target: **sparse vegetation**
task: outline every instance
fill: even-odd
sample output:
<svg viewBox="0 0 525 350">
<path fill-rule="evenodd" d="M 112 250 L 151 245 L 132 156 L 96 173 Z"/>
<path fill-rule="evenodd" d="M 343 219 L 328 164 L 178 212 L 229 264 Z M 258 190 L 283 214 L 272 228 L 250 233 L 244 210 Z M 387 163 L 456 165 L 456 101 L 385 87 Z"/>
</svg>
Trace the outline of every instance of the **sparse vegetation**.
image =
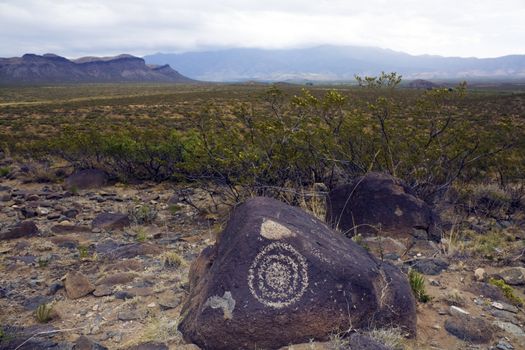
<svg viewBox="0 0 525 350">
<path fill-rule="evenodd" d="M 483 235 L 475 235 L 473 240 L 470 246 L 472 251 L 476 254 L 482 257 L 492 260 L 504 256 L 506 249 L 508 249 L 513 240 L 512 237 L 498 230 L 493 230 Z"/>
<path fill-rule="evenodd" d="M 285 192 L 293 204 L 300 205 L 302 189 L 321 184 L 329 190 L 339 182 L 371 170 L 388 172 L 405 180 L 415 192 L 429 202 L 443 193 L 454 183 L 481 183 L 491 176 L 506 184 L 522 180 L 525 152 L 522 119 L 512 117 L 524 111 L 523 95 L 467 94 L 464 84 L 452 89 L 436 89 L 424 92 L 397 88 L 400 77 L 393 73 L 361 79 L 361 88 L 340 87 L 336 89 L 287 87 L 230 86 L 212 92 L 196 87 L 182 95 L 165 88 L 170 94 L 116 97 L 108 99 L 2 107 L 8 119 L 0 119 L 0 123 L 6 124 L 0 135 L 12 153 L 49 162 L 62 159 L 77 168 L 101 168 L 120 180 L 142 179 L 216 183 L 227 188 L 231 197 L 236 201 L 253 193 L 281 197 Z"/>
<path fill-rule="evenodd" d="M 184 264 L 184 260 L 180 255 L 173 251 L 169 251 L 162 254 L 162 265 L 165 267 L 171 267 L 176 268 Z"/>
<path fill-rule="evenodd" d="M 82 245 L 78 245 L 77 250 L 78 248 L 79 258 L 79 259 L 83 260 L 84 259 L 88 259 L 90 255 L 89 252 L 89 247 Z"/>
<path fill-rule="evenodd" d="M 140 227 L 135 228 L 135 240 L 140 243 L 146 242 L 148 239 L 148 235 L 144 227 Z"/>
<path fill-rule="evenodd" d="M 8 167 L 0 167 L 0 177 L 4 177 L 8 175 L 10 172 L 12 170 Z"/>
<path fill-rule="evenodd" d="M 410 269 L 408 273 L 409 282 L 413 292 L 417 300 L 423 303 L 429 302 L 433 298 L 426 293 L 425 282 L 425 277 L 413 269 Z"/>
<path fill-rule="evenodd" d="M 376 340 L 380 343 L 384 345 L 388 348 L 394 350 L 404 350 L 404 343 L 405 339 L 403 333 L 401 329 L 394 327 L 390 328 L 374 329 L 367 333 L 371 338 Z"/>
<path fill-rule="evenodd" d="M 490 284 L 495 286 L 499 288 L 503 293 L 506 298 L 513 303 L 519 306 L 524 305 L 524 303 L 523 299 L 516 295 L 514 289 L 510 286 L 503 280 L 491 278 L 489 281 Z"/>
<path fill-rule="evenodd" d="M 158 211 L 153 206 L 145 204 L 141 204 L 143 205 L 138 205 L 130 208 L 128 212 L 129 216 L 131 222 L 137 225 L 151 224 L 157 216 Z"/>
</svg>

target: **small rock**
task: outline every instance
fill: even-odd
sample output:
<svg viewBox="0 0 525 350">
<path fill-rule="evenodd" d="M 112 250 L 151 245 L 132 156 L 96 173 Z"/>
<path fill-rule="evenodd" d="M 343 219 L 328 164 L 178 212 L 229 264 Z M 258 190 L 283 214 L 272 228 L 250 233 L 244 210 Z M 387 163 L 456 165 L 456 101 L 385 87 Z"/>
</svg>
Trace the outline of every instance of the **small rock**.
<svg viewBox="0 0 525 350">
<path fill-rule="evenodd" d="M 517 337 L 525 337 L 525 333 L 522 329 L 522 328 L 512 323 L 508 322 L 506 322 L 496 321 L 494 324 L 501 329 L 507 332 L 508 333 L 513 335 Z"/>
<path fill-rule="evenodd" d="M 79 272 L 73 271 L 67 273 L 65 280 L 65 287 L 67 295 L 71 299 L 77 299 L 86 295 L 94 291 L 96 287 L 90 282 L 88 278 Z"/>
<path fill-rule="evenodd" d="M 512 285 L 524 285 L 525 283 L 525 268 L 521 267 L 513 267 L 502 271 L 498 274 L 507 284 Z"/>
<path fill-rule="evenodd" d="M 105 285 L 112 286 L 120 284 L 125 284 L 131 282 L 138 276 L 136 273 L 128 272 L 121 272 L 108 276 L 104 277 L 100 279 L 96 282 L 96 285 Z"/>
<path fill-rule="evenodd" d="M 117 213 L 101 213 L 95 217 L 92 223 L 92 228 L 98 228 L 108 230 L 112 230 L 121 229 L 130 225 L 130 220 L 127 214 Z"/>
<path fill-rule="evenodd" d="M 415 261 L 411 263 L 412 268 L 421 273 L 427 275 L 437 275 L 448 268 L 449 264 L 445 261 L 441 259 L 437 258 L 429 258 L 427 259 L 420 259 Z"/>
<path fill-rule="evenodd" d="M 514 348 L 510 343 L 503 339 L 500 339 L 497 344 L 496 347 L 496 349 L 501 350 L 514 350 Z"/>
<path fill-rule="evenodd" d="M 516 315 L 510 312 L 502 310 L 494 309 L 490 309 L 490 314 L 499 319 L 503 321 L 512 323 L 517 324 L 518 322 Z"/>
<path fill-rule="evenodd" d="M 7 230 L 3 232 L 0 232 L 0 241 L 25 237 L 30 237 L 35 236 L 39 234 L 39 229 L 33 221 L 23 221 L 18 223 L 7 228 Z"/>
<path fill-rule="evenodd" d="M 39 214 L 37 215 L 45 216 L 43 215 L 48 215 L 50 212 L 50 210 L 46 208 L 41 207 L 37 207 L 36 212 Z"/>
<path fill-rule="evenodd" d="M 85 233 L 92 232 L 90 228 L 86 226 L 69 225 L 63 224 L 59 224 L 51 227 L 51 231 L 56 234 L 60 234 L 79 233 Z"/>
<path fill-rule="evenodd" d="M 475 278 L 478 282 L 482 282 L 486 280 L 487 278 L 488 277 L 486 272 L 485 269 L 481 268 L 479 268 L 474 271 Z"/>
<path fill-rule="evenodd" d="M 454 316 L 455 315 L 469 315 L 470 313 L 463 309 L 456 306 L 450 306 L 449 311 L 450 315 Z"/>
<path fill-rule="evenodd" d="M 47 216 L 47 219 L 50 220 L 56 220 L 60 218 L 61 216 L 60 214 L 54 213 L 55 214 L 51 214 Z"/>
<path fill-rule="evenodd" d="M 500 302 L 492 302 L 491 306 L 495 308 L 500 310 L 504 310 L 512 313 L 517 314 L 519 310 L 518 308 L 512 305 L 506 303 Z"/>
<path fill-rule="evenodd" d="M 62 214 L 68 218 L 76 218 L 76 217 L 79 213 L 80 212 L 76 209 L 69 209 L 65 211 Z"/>
<path fill-rule="evenodd" d="M 126 291 L 118 291 L 114 293 L 114 298 L 122 300 L 131 299 L 135 297 L 135 295 L 130 293 Z"/>
<path fill-rule="evenodd" d="M 75 345 L 73 346 L 73 350 L 107 350 L 108 348 L 99 344 L 85 336 L 86 335 L 82 335 L 75 341 Z"/>
<path fill-rule="evenodd" d="M 93 293 L 94 296 L 97 297 L 107 296 L 113 294 L 113 290 L 111 287 L 104 285 L 102 285 L 97 287 Z"/>
<path fill-rule="evenodd" d="M 118 319 L 122 321 L 126 321 L 143 319 L 146 315 L 146 312 L 139 310 L 131 310 L 127 311 L 122 311 L 118 313 Z"/>
<path fill-rule="evenodd" d="M 34 209 L 26 208 L 25 207 L 20 209 L 21 214 L 25 217 L 23 218 L 32 218 L 38 216 L 38 215 L 37 211 L 33 210 Z"/>
<path fill-rule="evenodd" d="M 60 282 L 55 283 L 51 284 L 48 290 L 48 295 L 52 295 L 56 294 L 59 290 L 64 288 L 64 285 Z"/>
<path fill-rule="evenodd" d="M 465 314 L 459 314 L 459 313 L 446 320 L 445 325 L 445 329 L 451 334 L 462 340 L 477 343 L 485 343 L 491 340 L 493 333 L 492 327 L 485 320 Z"/>
</svg>

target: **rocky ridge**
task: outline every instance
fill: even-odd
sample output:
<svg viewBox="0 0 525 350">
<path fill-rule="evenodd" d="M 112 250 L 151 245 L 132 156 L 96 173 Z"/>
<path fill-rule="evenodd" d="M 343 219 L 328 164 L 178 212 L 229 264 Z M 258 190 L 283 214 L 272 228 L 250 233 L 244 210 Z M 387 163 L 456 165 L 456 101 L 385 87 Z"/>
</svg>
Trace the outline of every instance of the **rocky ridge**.
<svg viewBox="0 0 525 350">
<path fill-rule="evenodd" d="M 129 55 L 121 55 L 113 57 L 91 57 L 72 60 L 52 54 L 39 55 L 31 54 L 26 54 L 21 57 L 5 58 L 0 58 L 0 84 L 28 84 L 59 83 L 97 83 L 120 82 L 156 82 L 189 83 L 194 81 L 182 75 L 167 65 L 147 65 L 143 59 Z"/>
</svg>

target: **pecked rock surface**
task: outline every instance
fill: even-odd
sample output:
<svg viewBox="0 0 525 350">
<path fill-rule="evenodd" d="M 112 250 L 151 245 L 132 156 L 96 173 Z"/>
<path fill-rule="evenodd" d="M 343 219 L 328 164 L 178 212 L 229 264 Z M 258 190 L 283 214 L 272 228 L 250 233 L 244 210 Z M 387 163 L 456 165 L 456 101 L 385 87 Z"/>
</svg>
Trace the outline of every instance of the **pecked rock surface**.
<svg viewBox="0 0 525 350">
<path fill-rule="evenodd" d="M 367 235 L 382 235 L 397 238 L 412 238 L 439 241 L 441 237 L 438 227 L 438 217 L 426 203 L 412 194 L 409 188 L 404 185 L 402 181 L 387 174 L 372 172 L 356 179 L 352 183 L 338 187 L 330 192 L 327 201 L 327 209 L 326 220 L 332 227 L 336 227 L 350 235 L 354 235 L 354 227 L 357 232 Z"/>
<path fill-rule="evenodd" d="M 275 349 L 288 344 L 306 342 L 311 339 L 324 340 L 333 332 L 351 327 L 357 329 L 397 326 L 414 335 L 416 331 L 416 317 L 415 302 L 407 279 L 396 267 L 379 261 L 355 243 L 330 229 L 323 223 L 301 210 L 272 199 L 259 197 L 250 200 L 237 208 L 216 244 L 205 249 L 190 269 L 190 293 L 181 312 L 183 318 L 179 328 L 186 339 L 205 349 L 244 349 L 248 348 Z"/>
</svg>

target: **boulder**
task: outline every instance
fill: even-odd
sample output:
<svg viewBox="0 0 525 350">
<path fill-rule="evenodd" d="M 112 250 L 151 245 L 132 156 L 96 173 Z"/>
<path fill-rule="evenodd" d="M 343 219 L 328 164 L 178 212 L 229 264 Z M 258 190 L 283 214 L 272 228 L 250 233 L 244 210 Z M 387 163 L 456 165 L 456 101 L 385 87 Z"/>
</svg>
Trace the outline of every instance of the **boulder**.
<svg viewBox="0 0 525 350">
<path fill-rule="evenodd" d="M 331 230 L 328 226 L 302 210 L 268 198 L 256 197 L 237 208 L 214 246 L 206 248 L 191 266 L 189 275 L 190 291 L 182 309 L 183 318 L 179 327 L 186 341 L 192 342 L 205 349 L 234 349 L 263 348 L 275 349 L 289 344 L 328 339 L 329 335 L 351 327 L 355 329 L 381 328 L 395 326 L 414 336 L 416 332 L 416 320 L 415 301 L 406 277 L 397 267 L 379 260 L 348 238 Z"/>
<path fill-rule="evenodd" d="M 72 271 L 68 272 L 65 278 L 65 287 L 68 298 L 73 299 L 77 299 L 86 295 L 94 291 L 96 287 L 90 282 L 88 278 L 81 273 L 76 271 Z"/>
<path fill-rule="evenodd" d="M 439 218 L 426 203 L 414 195 L 408 187 L 402 181 L 387 174 L 373 172 L 357 178 L 351 183 L 336 188 L 329 193 L 327 200 L 327 207 L 326 222 L 350 236 L 360 233 L 366 236 L 382 235 L 389 236 L 399 239 L 426 239 L 438 241 L 442 238 L 438 226 Z"/>
<path fill-rule="evenodd" d="M 101 213 L 95 217 L 95 218 L 92 222 L 92 228 L 98 228 L 108 230 L 121 229 L 130 225 L 130 220 L 127 214 L 117 213 Z"/>
<path fill-rule="evenodd" d="M 86 170 L 82 170 L 75 173 L 66 178 L 65 183 L 65 188 L 68 190 L 80 190 L 89 189 L 100 188 L 106 185 L 108 181 L 108 176 L 104 171 L 96 169 L 88 169 Z"/>
<path fill-rule="evenodd" d="M 3 240 L 15 239 L 19 238 L 35 236 L 39 234 L 39 229 L 33 221 L 23 221 L 9 227 L 4 231 L 0 233 L 0 241 Z"/>
</svg>

